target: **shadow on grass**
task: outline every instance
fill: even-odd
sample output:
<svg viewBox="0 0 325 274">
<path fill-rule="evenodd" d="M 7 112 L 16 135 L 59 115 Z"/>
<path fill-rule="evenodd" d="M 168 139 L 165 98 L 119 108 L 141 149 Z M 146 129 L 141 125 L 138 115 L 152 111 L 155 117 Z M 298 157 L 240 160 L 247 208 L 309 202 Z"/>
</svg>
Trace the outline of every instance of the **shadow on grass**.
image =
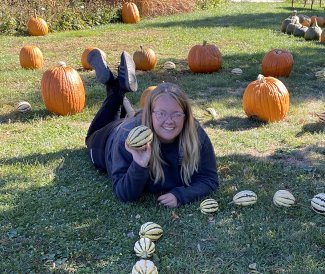
<svg viewBox="0 0 325 274">
<path fill-rule="evenodd" d="M 300 137 L 306 134 L 315 134 L 324 133 L 325 131 L 325 123 L 317 122 L 318 123 L 313 123 L 307 124 L 302 127 L 301 131 L 296 134 L 296 137 Z"/>
<path fill-rule="evenodd" d="M 203 125 L 211 126 L 226 130 L 233 131 L 241 131 L 248 130 L 259 127 L 266 124 L 267 123 L 258 120 L 254 118 L 244 118 L 233 116 L 228 116 L 223 118 L 206 122 Z"/>
</svg>

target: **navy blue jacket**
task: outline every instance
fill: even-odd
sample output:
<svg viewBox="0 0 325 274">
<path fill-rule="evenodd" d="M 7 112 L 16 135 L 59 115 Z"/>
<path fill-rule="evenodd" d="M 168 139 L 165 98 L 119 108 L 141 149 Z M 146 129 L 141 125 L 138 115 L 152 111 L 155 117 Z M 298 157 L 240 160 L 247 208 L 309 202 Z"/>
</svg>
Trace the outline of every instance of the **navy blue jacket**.
<svg viewBox="0 0 325 274">
<path fill-rule="evenodd" d="M 155 183 L 150 177 L 148 167 L 142 167 L 133 161 L 132 155 L 126 150 L 124 144 L 128 134 L 131 129 L 141 124 L 141 114 L 126 120 L 111 134 L 107 141 L 105 151 L 105 158 L 107 171 L 112 180 L 113 186 L 113 191 L 119 200 L 126 202 L 137 200 L 144 192 L 148 192 L 160 195 L 170 192 L 176 196 L 179 205 L 191 202 L 212 192 L 218 187 L 218 178 L 216 168 L 216 161 L 213 147 L 209 138 L 206 133 L 200 125 L 198 125 L 198 135 L 201 143 L 200 150 L 200 159 L 198 169 L 191 177 L 189 186 L 185 185 L 180 176 L 181 161 L 181 157 L 179 152 L 178 139 L 169 144 L 161 144 L 161 153 L 162 157 L 166 163 L 163 167 L 165 177 L 165 181 Z"/>
</svg>

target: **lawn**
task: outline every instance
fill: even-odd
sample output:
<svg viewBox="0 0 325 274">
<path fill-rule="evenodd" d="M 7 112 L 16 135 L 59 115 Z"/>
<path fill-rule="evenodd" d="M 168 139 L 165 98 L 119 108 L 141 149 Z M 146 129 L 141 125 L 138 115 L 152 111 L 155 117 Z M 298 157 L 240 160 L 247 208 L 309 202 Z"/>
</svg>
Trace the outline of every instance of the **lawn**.
<svg viewBox="0 0 325 274">
<path fill-rule="evenodd" d="M 0 64 L 0 256 L 0 273 L 103 273 L 118 274 L 131 273 L 132 267 L 138 259 L 133 250 L 140 227 L 145 222 L 152 221 L 162 225 L 165 234 L 156 244 L 156 252 L 152 259 L 161 274 L 270 273 L 325 273 L 325 217 L 310 210 L 310 200 L 315 194 L 325 192 L 325 125 L 318 122 L 313 112 L 325 112 L 325 82 L 315 78 L 315 72 L 325 67 L 324 44 L 286 35 L 279 31 L 281 22 L 292 13 L 291 2 L 281 3 L 227 3 L 213 10 L 196 11 L 192 13 L 143 20 L 137 25 L 112 24 L 89 30 L 52 33 L 44 37 L 16 36 L 0 36 L 1 55 Z M 200 201 L 173 210 L 158 205 L 155 196 L 148 194 L 135 203 L 120 203 L 112 193 L 111 183 L 105 174 L 99 173 L 91 164 L 83 141 L 89 124 L 105 96 L 104 86 L 96 82 L 94 72 L 82 70 L 80 60 L 83 50 L 88 46 L 96 46 L 105 51 L 110 68 L 116 73 L 121 51 L 135 52 L 142 45 L 152 48 L 158 56 L 158 63 L 154 71 L 138 72 L 139 92 L 127 96 L 137 106 L 142 91 L 147 87 L 165 81 L 177 83 L 187 92 L 192 101 L 195 115 L 205 128 L 214 146 L 217 159 L 220 182 L 220 190 L 208 196 L 219 201 L 220 210 L 213 216 L 203 215 L 198 209 Z M 274 48 L 288 49 L 294 57 L 293 71 L 288 78 L 281 78 L 290 93 L 290 111 L 282 122 L 268 124 L 248 119 L 242 108 L 242 98 L 245 88 L 261 71 L 261 61 L 265 53 Z M 47 111 L 40 95 L 40 83 L 43 71 L 63 60 L 78 71 L 86 87 L 86 106 L 81 113 L 71 116 L 57 116 Z M 187 53 L 194 44 L 201 44 L 203 40 L 217 45 L 223 56 L 222 70 L 211 74 L 193 74 L 187 66 Z M 26 44 L 36 44 L 43 52 L 45 63 L 43 70 L 23 70 L 19 64 L 19 50 Z M 276 207 L 272 202 L 273 194 L 280 189 L 288 189 L 297 198 L 297 204 L 290 208 Z M 237 192 L 245 189 L 253 190 L 258 196 L 257 204 L 242 208 L 230 203 Z M 297 3 L 298 13 L 325 15 L 325 11 L 317 5 L 311 10 Z M 26 113 L 15 112 L 15 104 L 22 100 L 30 102 L 33 110 Z M 176 70 L 168 71 L 163 69 L 164 62 L 169 60 L 176 64 Z M 218 115 L 214 118 L 205 110 L 210 107 L 215 109 Z M 230 72 L 234 68 L 242 68 L 243 74 L 235 75 Z M 256 270 L 250 270 L 249 265 L 256 263 Z"/>
</svg>

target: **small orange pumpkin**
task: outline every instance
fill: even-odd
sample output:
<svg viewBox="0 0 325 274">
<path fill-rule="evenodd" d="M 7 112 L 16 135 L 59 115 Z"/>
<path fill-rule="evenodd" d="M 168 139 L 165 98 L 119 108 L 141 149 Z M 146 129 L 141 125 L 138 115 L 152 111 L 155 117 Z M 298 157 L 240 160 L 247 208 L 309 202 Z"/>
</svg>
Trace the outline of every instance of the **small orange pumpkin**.
<svg viewBox="0 0 325 274">
<path fill-rule="evenodd" d="M 44 63 L 43 55 L 41 51 L 37 46 L 31 45 L 27 45 L 22 48 L 21 48 L 19 56 L 20 64 L 22 68 L 31 69 L 38 69 L 43 67 Z"/>
<path fill-rule="evenodd" d="M 27 23 L 27 28 L 30 35 L 35 36 L 44 36 L 48 34 L 48 26 L 45 20 L 40 17 L 38 17 L 35 9 L 34 14 L 35 15 L 31 17 Z"/>
<path fill-rule="evenodd" d="M 134 51 L 133 57 L 136 67 L 137 70 L 148 71 L 154 69 L 157 63 L 157 57 L 154 51 L 150 48 L 145 48 L 142 46 L 140 46 L 140 50 L 135 52 Z"/>
<path fill-rule="evenodd" d="M 150 86 L 144 90 L 141 95 L 140 100 L 140 108 L 143 108 L 144 107 L 147 96 L 158 86 Z"/>
<path fill-rule="evenodd" d="M 140 20 L 140 16 L 138 8 L 136 4 L 134 3 L 129 2 L 125 2 L 122 7 L 122 21 L 125 23 L 132 23 L 130 24 L 138 23 Z"/>
<path fill-rule="evenodd" d="M 188 54 L 188 64 L 191 71 L 197 73 L 210 73 L 218 71 L 221 67 L 222 63 L 222 57 L 221 53 L 218 48 L 218 47 L 212 44 L 207 44 L 207 41 L 203 41 L 203 45 L 196 45 L 191 48 Z"/>
<path fill-rule="evenodd" d="M 289 104 L 290 100 L 288 91 L 284 84 L 279 80 L 273 77 L 265 77 L 260 74 L 257 79 L 249 84 L 246 88 L 243 95 L 243 108 L 248 117 L 255 117 L 263 121 L 268 122 L 274 122 L 282 120 L 285 117 L 289 110 Z"/>
<path fill-rule="evenodd" d="M 288 77 L 292 70 L 293 66 L 293 58 L 292 54 L 288 51 L 280 49 L 273 49 L 265 55 L 262 61 L 262 72 L 264 76 L 269 76 L 278 77 L 283 76 Z"/>
<path fill-rule="evenodd" d="M 84 87 L 83 82 L 77 71 L 71 67 L 67 66 L 64 62 L 60 62 L 58 66 L 52 67 L 45 71 L 42 77 L 41 82 L 41 92 L 42 98 L 48 111 L 52 112 L 59 115 L 71 115 L 82 111 L 85 104 L 85 91 Z"/>
<path fill-rule="evenodd" d="M 90 51 L 94 50 L 92 49 L 96 49 L 100 50 L 104 58 L 105 59 L 106 59 L 106 55 L 105 52 L 96 47 L 90 47 L 92 46 L 85 48 L 85 50 L 83 52 L 81 56 L 81 61 L 82 67 L 86 70 L 92 70 L 93 68 L 88 62 L 87 58 Z"/>
</svg>

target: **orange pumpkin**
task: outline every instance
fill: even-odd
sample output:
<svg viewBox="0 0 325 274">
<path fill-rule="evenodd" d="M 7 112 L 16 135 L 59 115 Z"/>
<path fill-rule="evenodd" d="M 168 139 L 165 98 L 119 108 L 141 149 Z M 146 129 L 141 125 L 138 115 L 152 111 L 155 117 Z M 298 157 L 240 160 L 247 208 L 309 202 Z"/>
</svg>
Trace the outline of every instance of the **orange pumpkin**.
<svg viewBox="0 0 325 274">
<path fill-rule="evenodd" d="M 157 57 L 154 51 L 150 48 L 145 48 L 142 46 L 140 46 L 140 50 L 135 52 L 133 55 L 133 59 L 135 63 L 136 67 L 137 70 L 148 71 L 154 69 L 157 63 Z"/>
<path fill-rule="evenodd" d="M 94 68 L 88 63 L 87 59 L 88 55 L 91 50 L 96 49 L 100 50 L 104 58 L 105 59 L 106 59 L 106 55 L 105 52 L 96 47 L 91 47 L 92 46 L 85 48 L 85 49 L 82 54 L 81 57 L 81 63 L 83 68 L 87 70 L 91 70 Z"/>
<path fill-rule="evenodd" d="M 52 67 L 45 71 L 42 77 L 41 82 L 41 90 L 42 98 L 48 111 L 52 112 L 59 115 L 71 115 L 82 111 L 85 104 L 85 91 L 83 83 L 77 71 L 71 67 L 67 66 L 64 62 L 60 62 L 58 66 Z"/>
<path fill-rule="evenodd" d="M 273 49 L 265 55 L 262 61 L 262 71 L 263 75 L 268 76 L 278 77 L 283 76 L 288 77 L 292 70 L 293 66 L 293 58 L 292 54 L 288 51 L 280 49 Z"/>
<path fill-rule="evenodd" d="M 140 100 L 140 108 L 143 108 L 144 107 L 147 96 L 158 86 L 150 86 L 144 90 L 141 95 Z"/>
<path fill-rule="evenodd" d="M 44 63 L 43 55 L 41 51 L 37 46 L 31 45 L 27 45 L 22 48 L 21 48 L 19 56 L 20 64 L 22 68 L 31 69 L 38 69 L 43 67 Z"/>
<path fill-rule="evenodd" d="M 255 117 L 263 121 L 268 122 L 274 122 L 282 120 L 285 117 L 289 110 L 289 93 L 287 89 L 283 83 L 279 80 L 273 77 L 265 77 L 260 74 L 257 79 L 249 84 L 246 88 L 243 95 L 243 108 L 248 117 Z"/>
<path fill-rule="evenodd" d="M 27 28 L 30 35 L 35 36 L 44 36 L 48 34 L 48 26 L 45 20 L 40 17 L 39 18 L 36 14 L 36 11 L 34 11 L 34 16 L 32 16 L 29 20 L 27 24 Z"/>
<path fill-rule="evenodd" d="M 196 45 L 191 48 L 188 54 L 188 64 L 191 71 L 197 73 L 211 73 L 217 71 L 221 68 L 222 62 L 222 57 L 221 53 L 218 48 L 218 47 L 212 44 L 207 44 L 207 41 L 203 41 L 203 45 Z"/>
<path fill-rule="evenodd" d="M 311 27 L 316 21 L 318 23 L 316 24 L 320 27 L 325 27 L 325 18 L 321 16 L 313 16 L 309 17 L 311 18 L 311 25 L 310 23 Z"/>
<path fill-rule="evenodd" d="M 125 23 L 129 23 L 133 24 L 134 23 L 138 23 L 140 20 L 140 16 L 139 11 L 135 3 L 127 2 L 125 2 L 122 7 L 122 21 Z"/>
</svg>

